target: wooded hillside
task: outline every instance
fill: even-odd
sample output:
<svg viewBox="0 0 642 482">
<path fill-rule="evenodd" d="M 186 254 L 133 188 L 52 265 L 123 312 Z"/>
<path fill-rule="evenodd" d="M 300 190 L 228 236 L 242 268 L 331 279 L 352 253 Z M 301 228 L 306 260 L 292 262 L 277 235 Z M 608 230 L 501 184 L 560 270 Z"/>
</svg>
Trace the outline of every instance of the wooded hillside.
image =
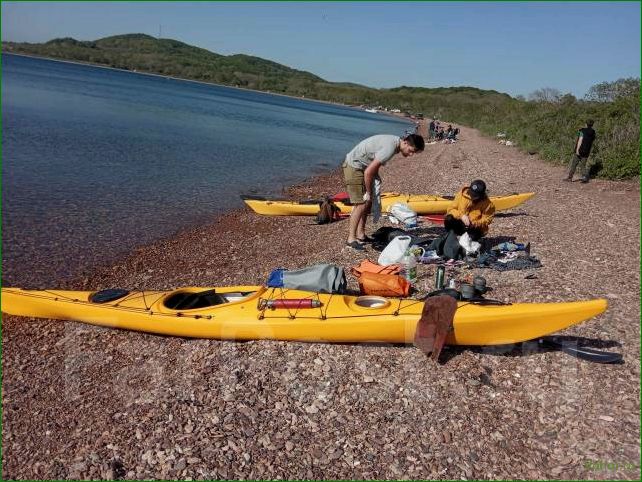
<svg viewBox="0 0 642 482">
<path fill-rule="evenodd" d="M 635 177 L 640 175 L 640 102 L 639 97 L 640 79 L 620 79 L 613 82 L 602 82 L 592 87 L 585 99 L 577 99 L 570 94 L 563 95 L 554 89 L 542 89 L 532 94 L 530 100 L 515 98 L 496 91 L 465 87 L 429 88 L 403 86 L 390 89 L 377 89 L 356 84 L 329 82 L 311 73 L 294 69 L 262 58 L 239 54 L 226 56 L 170 39 L 159 39 L 143 34 L 128 34 L 109 37 L 93 41 L 79 41 L 72 38 L 60 38 L 41 44 L 4 42 L 2 51 L 52 58 L 69 60 L 220 84 L 352 105 L 371 105 L 411 112 L 417 112 L 477 128 L 490 136 L 502 131 L 522 149 L 538 153 L 546 159 L 556 163 L 567 163 L 571 155 L 576 134 L 588 118 L 594 119 L 598 137 L 591 157 L 594 172 L 611 179 Z"/>
</svg>

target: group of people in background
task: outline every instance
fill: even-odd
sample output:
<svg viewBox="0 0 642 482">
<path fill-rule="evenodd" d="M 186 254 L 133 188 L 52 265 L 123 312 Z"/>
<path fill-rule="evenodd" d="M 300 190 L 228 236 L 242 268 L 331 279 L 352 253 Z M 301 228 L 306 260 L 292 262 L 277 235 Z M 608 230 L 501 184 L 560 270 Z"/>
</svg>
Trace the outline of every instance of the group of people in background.
<svg viewBox="0 0 642 482">
<path fill-rule="evenodd" d="M 442 140 L 446 139 L 451 140 L 457 140 L 457 135 L 460 133 L 459 128 L 454 128 L 450 123 L 445 129 L 437 119 L 432 119 L 428 127 L 428 137 L 429 141 L 436 140 Z"/>
</svg>

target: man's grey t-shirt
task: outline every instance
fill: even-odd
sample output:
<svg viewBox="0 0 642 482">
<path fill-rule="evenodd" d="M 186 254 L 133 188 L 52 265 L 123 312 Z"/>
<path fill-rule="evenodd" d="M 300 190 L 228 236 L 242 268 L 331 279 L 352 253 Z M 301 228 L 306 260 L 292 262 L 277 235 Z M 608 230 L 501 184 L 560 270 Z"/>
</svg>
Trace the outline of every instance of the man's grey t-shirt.
<svg viewBox="0 0 642 482">
<path fill-rule="evenodd" d="M 364 170 L 376 159 L 384 165 L 394 156 L 401 141 L 400 137 L 393 135 L 387 135 L 376 135 L 368 138 L 362 141 L 358 144 L 347 154 L 345 159 L 347 164 L 355 169 Z"/>
</svg>

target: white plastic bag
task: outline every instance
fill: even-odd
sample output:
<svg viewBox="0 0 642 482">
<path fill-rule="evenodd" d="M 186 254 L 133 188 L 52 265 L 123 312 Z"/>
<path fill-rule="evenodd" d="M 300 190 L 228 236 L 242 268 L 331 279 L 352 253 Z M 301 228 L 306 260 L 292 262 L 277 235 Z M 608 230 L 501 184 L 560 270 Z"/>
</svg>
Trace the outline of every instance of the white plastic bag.
<svg viewBox="0 0 642 482">
<path fill-rule="evenodd" d="M 411 242 L 410 236 L 398 236 L 391 240 L 381 253 L 378 259 L 378 264 L 384 266 L 399 263 L 403 257 Z"/>
<path fill-rule="evenodd" d="M 472 240 L 467 232 L 459 237 L 459 243 L 465 250 L 467 255 L 477 253 L 481 247 L 480 243 Z"/>
<path fill-rule="evenodd" d="M 407 228 L 417 226 L 417 214 L 408 204 L 404 203 L 394 203 L 389 210 L 390 216 L 395 219 L 402 223 Z"/>
</svg>

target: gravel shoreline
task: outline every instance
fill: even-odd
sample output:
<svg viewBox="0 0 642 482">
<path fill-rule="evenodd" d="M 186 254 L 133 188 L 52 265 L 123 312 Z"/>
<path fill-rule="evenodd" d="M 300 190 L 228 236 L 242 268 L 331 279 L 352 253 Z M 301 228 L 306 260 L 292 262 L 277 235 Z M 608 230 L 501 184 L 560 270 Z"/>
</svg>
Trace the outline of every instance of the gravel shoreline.
<svg viewBox="0 0 642 482">
<path fill-rule="evenodd" d="M 640 443 L 640 202 L 639 183 L 596 180 L 588 184 L 560 182 L 566 171 L 462 127 L 460 143 L 428 145 L 424 153 L 409 159 L 396 159 L 382 170 L 385 191 L 451 194 L 474 178 L 485 178 L 492 195 L 535 190 L 534 199 L 495 220 L 490 238 L 529 241 L 544 267 L 526 272 L 472 271 L 486 277 L 496 299 L 515 301 L 565 301 L 604 297 L 610 301 L 607 313 L 563 332 L 592 346 L 624 353 L 624 365 L 601 365 L 579 360 L 560 352 L 538 350 L 534 343 L 494 349 L 446 348 L 444 364 L 436 366 L 412 346 L 290 343 L 271 341 L 234 342 L 172 338 L 60 322 L 3 316 L 3 479 L 541 479 L 639 479 Z M 327 261 L 348 268 L 366 257 L 376 261 L 377 252 L 356 253 L 345 247 L 346 221 L 317 227 L 310 218 L 261 217 L 245 209 L 219 216 L 213 223 L 139 249 L 123 260 L 75 283 L 76 290 L 118 287 L 155 289 L 261 283 L 275 267 L 295 268 Z M 339 170 L 287 189 L 287 196 L 313 198 L 343 190 Z M 419 288 L 427 291 L 433 279 L 434 267 L 420 266 Z"/>
</svg>

